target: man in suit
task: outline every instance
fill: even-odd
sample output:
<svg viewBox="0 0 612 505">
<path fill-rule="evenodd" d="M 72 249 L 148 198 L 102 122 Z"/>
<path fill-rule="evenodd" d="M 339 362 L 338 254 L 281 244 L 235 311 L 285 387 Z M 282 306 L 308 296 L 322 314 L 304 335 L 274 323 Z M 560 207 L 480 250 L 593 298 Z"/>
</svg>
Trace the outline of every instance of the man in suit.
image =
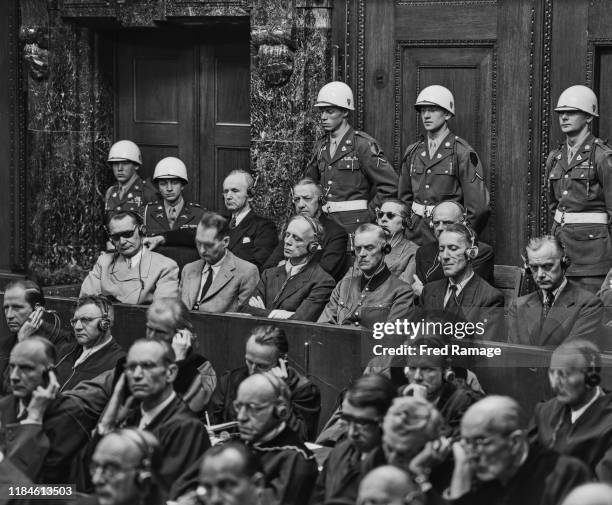
<svg viewBox="0 0 612 505">
<path fill-rule="evenodd" d="M 143 244 L 144 233 L 140 216 L 132 211 L 121 211 L 112 215 L 108 223 L 109 236 L 116 248 L 116 252 L 102 253 L 81 286 L 79 297 L 90 295 L 103 295 L 113 300 L 128 304 L 150 304 L 154 299 L 178 296 L 178 266 L 174 261 L 160 254 L 148 250 Z"/>
<path fill-rule="evenodd" d="M 445 230 L 450 224 L 459 223 L 466 224 L 466 210 L 460 203 L 452 201 L 445 201 L 436 205 L 432 211 L 430 225 L 433 230 L 436 240 L 432 242 L 428 242 L 417 249 L 415 257 L 416 267 L 416 276 L 409 280 L 417 296 L 421 295 L 424 284 L 445 278 L 438 254 L 438 244 L 437 240 L 441 232 Z M 494 252 L 490 245 L 477 241 L 478 253 L 472 263 L 473 271 L 490 284 L 493 284 L 494 264 Z"/>
<path fill-rule="evenodd" d="M 503 294 L 474 273 L 472 262 L 478 254 L 477 240 L 472 230 L 465 225 L 458 223 L 448 226 L 438 237 L 439 260 L 442 266 L 445 278 L 425 285 L 420 300 L 420 305 L 425 312 L 434 311 L 444 311 L 456 320 L 475 324 L 472 338 L 491 340 L 503 340 L 503 313 L 504 301 Z M 461 336 L 455 332 L 455 338 L 463 338 L 468 335 Z"/>
<path fill-rule="evenodd" d="M 320 243 L 321 248 L 313 254 L 313 259 L 338 282 L 344 274 L 346 269 L 346 263 L 348 235 L 342 226 L 322 212 L 322 206 L 325 202 L 324 193 L 320 185 L 314 180 L 307 177 L 298 181 L 293 188 L 293 202 L 296 214 L 299 214 L 318 219 L 326 232 Z M 284 242 L 281 241 L 264 265 L 264 270 L 284 263 Z"/>
<path fill-rule="evenodd" d="M 284 255 L 287 262 L 282 266 L 274 267 L 264 271 L 256 290 L 243 310 L 255 315 L 280 319 L 292 319 L 304 321 L 316 321 L 323 309 L 335 285 L 334 279 L 317 264 L 312 257 L 319 248 L 323 240 L 325 232 L 318 220 L 304 215 L 296 215 L 289 221 L 284 238 Z"/>
<path fill-rule="evenodd" d="M 91 379 L 105 371 L 114 369 L 117 361 L 125 356 L 125 352 L 112 336 L 111 332 L 114 320 L 114 312 L 112 304 L 103 296 L 86 296 L 79 299 L 73 318 L 70 320 L 76 341 L 69 353 L 61 358 L 55 368 L 56 374 L 61 387 L 59 391 L 72 389 L 81 381 Z"/>
<path fill-rule="evenodd" d="M 408 315 L 413 304 L 413 294 L 410 285 L 401 281 L 389 271 L 384 259 L 390 248 L 383 229 L 371 223 L 366 223 L 355 230 L 355 249 L 359 274 L 352 272 L 344 277 L 333 291 L 330 300 L 318 320 L 321 323 L 362 326 L 366 328 L 372 328 L 374 324 L 404 318 Z"/>
<path fill-rule="evenodd" d="M 582 338 L 587 340 L 596 341 L 600 327 L 603 309 L 601 300 L 574 282 L 567 279 L 565 273 L 571 261 L 566 255 L 562 243 L 555 237 L 546 235 L 529 240 L 526 250 L 526 267 L 530 270 L 535 283 L 538 287 L 537 291 L 518 298 L 510 304 L 508 318 L 508 342 L 536 346 L 555 347 L 569 339 Z"/>
<path fill-rule="evenodd" d="M 177 371 L 174 353 L 170 344 L 162 340 L 145 339 L 134 342 L 128 352 L 125 367 L 125 373 L 119 378 L 105 411 L 97 427 L 97 435 L 102 436 L 117 428 L 136 427 L 152 432 L 160 441 L 162 460 L 160 471 L 160 483 L 166 489 L 170 489 L 173 483 L 204 451 L 211 446 L 205 427 L 175 392 L 173 386 Z"/>
<path fill-rule="evenodd" d="M 195 245 L 195 235 L 197 226 L 203 211 L 198 203 L 185 201 L 183 197 L 183 190 L 188 183 L 187 168 L 180 159 L 173 157 L 165 157 L 156 164 L 153 181 L 158 187 L 161 199 L 146 205 L 144 212 L 144 223 L 147 237 L 144 241 L 145 246 L 173 259 L 178 265 L 180 269 L 187 263 L 199 259 Z"/>
<path fill-rule="evenodd" d="M 223 194 L 225 206 L 231 214 L 231 218 L 229 226 L 230 234 L 228 249 L 238 257 L 255 265 L 260 270 L 278 243 L 278 239 L 273 222 L 255 214 L 251 207 L 251 203 L 254 193 L 255 182 L 251 174 L 242 170 L 233 170 L 225 179 L 223 183 Z"/>
<path fill-rule="evenodd" d="M 256 266 L 234 255 L 228 248 L 231 233 L 228 227 L 228 221 L 218 214 L 211 212 L 205 212 L 201 219 L 196 232 L 196 245 L 201 259 L 186 265 L 182 272 L 180 287 L 181 298 L 187 307 L 204 312 L 237 312 L 246 302 L 259 281 L 259 273 Z"/>
</svg>

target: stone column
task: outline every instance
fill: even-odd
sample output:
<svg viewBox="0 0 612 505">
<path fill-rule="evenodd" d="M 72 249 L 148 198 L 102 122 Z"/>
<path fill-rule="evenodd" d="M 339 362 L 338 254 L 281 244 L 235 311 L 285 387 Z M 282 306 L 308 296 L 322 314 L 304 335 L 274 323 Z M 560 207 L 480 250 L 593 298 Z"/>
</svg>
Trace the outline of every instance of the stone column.
<svg viewBox="0 0 612 505">
<path fill-rule="evenodd" d="M 28 240 L 28 269 L 31 275 L 46 285 L 80 282 L 95 260 L 104 241 L 102 226 L 103 212 L 103 191 L 110 183 L 111 175 L 105 164 L 105 156 L 110 144 L 112 119 L 112 101 L 109 85 L 97 69 L 96 38 L 91 30 L 64 24 L 58 16 L 52 1 L 42 0 L 21 0 L 21 39 L 24 46 L 24 87 L 27 93 L 26 134 L 26 188 Z"/>
<path fill-rule="evenodd" d="M 328 68 L 331 22 L 331 9 L 319 0 L 307 2 L 303 0 L 253 0 L 251 26 L 252 61 L 251 70 L 251 151 L 252 169 L 259 178 L 254 207 L 257 211 L 274 219 L 279 229 L 291 212 L 290 191 L 291 185 L 303 175 L 314 141 L 322 132 L 317 130 L 317 118 L 312 108 L 319 89 L 329 78 L 330 73 Z"/>
</svg>

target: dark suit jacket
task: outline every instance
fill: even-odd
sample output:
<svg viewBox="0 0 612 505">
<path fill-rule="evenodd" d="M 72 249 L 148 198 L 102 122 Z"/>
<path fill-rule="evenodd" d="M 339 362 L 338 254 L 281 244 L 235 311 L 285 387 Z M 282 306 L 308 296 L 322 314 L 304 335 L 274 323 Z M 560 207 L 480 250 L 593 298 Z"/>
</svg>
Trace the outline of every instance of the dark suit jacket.
<svg viewBox="0 0 612 505">
<path fill-rule="evenodd" d="M 479 340 L 503 340 L 503 315 L 504 299 L 503 294 L 485 281 L 475 273 L 459 295 L 460 307 L 464 321 L 475 323 L 484 323 L 484 335 L 475 334 L 472 338 Z M 449 280 L 445 279 L 432 282 L 425 285 L 421 297 L 421 308 L 425 311 L 444 311 L 444 300 Z"/>
<path fill-rule="evenodd" d="M 274 309 L 280 309 L 295 312 L 291 319 L 305 321 L 316 321 L 326 304 L 335 285 L 334 279 L 317 264 L 311 260 L 303 269 L 291 278 L 287 278 L 285 266 L 276 267 L 265 270 L 253 295 L 262 297 L 266 309 L 260 309 L 249 306 L 247 301 L 242 311 L 265 317 Z"/>
<path fill-rule="evenodd" d="M 228 249 L 238 257 L 257 266 L 261 272 L 264 264 L 271 254 L 278 242 L 275 226 L 271 220 L 256 215 L 252 209 L 234 229 L 230 231 L 230 239 Z"/>
<path fill-rule="evenodd" d="M 438 242 L 429 242 L 420 246 L 416 253 L 416 273 L 423 284 L 444 278 L 444 273 L 440 263 L 437 261 L 438 249 Z M 478 241 L 478 254 L 472 264 L 474 272 L 491 285 L 493 283 L 494 265 L 494 252 L 490 245 Z"/>
<path fill-rule="evenodd" d="M 3 492 L 0 496 L 0 505 L 28 505 L 45 502 L 38 500 L 32 500 L 32 501 L 19 497 L 19 499 L 11 498 L 8 494 L 9 490 L 9 486 L 28 486 L 32 484 L 32 481 L 9 460 L 5 454 L 3 459 L 0 463 L 0 488 Z"/>
<path fill-rule="evenodd" d="M 557 346 L 566 340 L 581 338 L 597 342 L 597 335 L 601 329 L 601 320 L 603 312 L 603 306 L 600 299 L 574 282 L 568 280 L 567 284 L 553 304 L 544 323 L 540 329 L 542 309 L 541 294 L 537 291 L 520 297 L 510 303 L 508 318 L 508 342 L 527 345 L 544 346 Z"/>
<path fill-rule="evenodd" d="M 318 219 L 325 231 L 321 247 L 313 256 L 313 260 L 319 263 L 323 270 L 330 274 L 337 283 L 345 273 L 348 236 L 344 228 L 331 219 L 326 214 L 321 214 Z M 284 242 L 281 240 L 270 257 L 263 266 L 264 270 L 270 268 L 278 266 L 279 262 L 284 260 Z"/>
</svg>

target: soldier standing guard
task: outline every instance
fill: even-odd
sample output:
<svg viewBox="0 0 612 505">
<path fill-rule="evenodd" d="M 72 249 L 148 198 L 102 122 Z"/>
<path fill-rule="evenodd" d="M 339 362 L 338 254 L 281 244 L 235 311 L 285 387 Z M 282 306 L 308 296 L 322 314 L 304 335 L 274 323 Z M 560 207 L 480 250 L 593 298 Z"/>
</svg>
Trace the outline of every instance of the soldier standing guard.
<svg viewBox="0 0 612 505">
<path fill-rule="evenodd" d="M 124 209 L 137 210 L 142 216 L 142 211 L 146 203 L 157 199 L 157 193 L 150 181 L 143 181 L 138 174 L 138 170 L 142 164 L 142 158 L 140 150 L 134 142 L 127 140 L 121 140 L 112 145 L 107 160 L 112 168 L 117 184 L 107 189 L 105 196 L 105 215 L 107 223 L 110 214 Z"/>
<path fill-rule="evenodd" d="M 563 244 L 572 262 L 567 271 L 566 276 L 581 283 L 583 287 L 595 293 L 612 265 L 612 243 L 610 233 L 610 218 L 612 214 L 612 149 L 603 141 L 592 134 L 589 127 L 594 117 L 598 117 L 598 104 L 596 94 L 586 86 L 577 85 L 567 88 L 560 96 L 555 110 L 559 115 L 560 128 L 565 135 L 565 141 L 549 155 L 546 164 L 550 208 L 554 213 L 552 232 Z"/>
<path fill-rule="evenodd" d="M 176 157 L 165 157 L 156 164 L 152 182 L 158 186 L 161 199 L 146 205 L 144 215 L 144 223 L 147 237 L 144 241 L 145 246 L 176 261 L 180 270 L 187 263 L 200 259 L 195 244 L 196 229 L 204 210 L 197 203 L 184 201 L 183 192 L 185 186 L 188 182 L 187 169 L 184 163 Z"/>
<path fill-rule="evenodd" d="M 452 133 L 446 124 L 455 114 L 455 104 L 452 92 L 443 86 L 434 85 L 425 88 L 418 96 L 415 105 L 428 136 L 409 146 L 404 155 L 400 171 L 398 197 L 407 204 L 412 211 L 410 227 L 406 232 L 407 237 L 420 245 L 437 240 L 428 224 L 433 208 L 442 201 L 453 201 L 465 206 L 467 213 L 467 222 L 477 234 L 481 233 L 487 222 L 490 211 L 488 190 L 484 181 L 484 171 L 477 154 L 466 141 Z"/>
<path fill-rule="evenodd" d="M 375 219 L 375 208 L 381 205 L 382 201 L 396 196 L 398 179 L 395 171 L 386 159 L 376 140 L 364 132 L 353 130 L 347 119 L 350 111 L 354 110 L 353 94 L 351 88 L 344 83 L 335 81 L 324 85 L 319 92 L 315 106 L 320 109 L 320 116 L 325 135 L 316 142 L 313 151 L 313 155 L 308 165 L 306 175 L 320 183 L 324 192 L 324 200 L 323 211 L 331 217 L 351 235 L 359 225 Z"/>
</svg>

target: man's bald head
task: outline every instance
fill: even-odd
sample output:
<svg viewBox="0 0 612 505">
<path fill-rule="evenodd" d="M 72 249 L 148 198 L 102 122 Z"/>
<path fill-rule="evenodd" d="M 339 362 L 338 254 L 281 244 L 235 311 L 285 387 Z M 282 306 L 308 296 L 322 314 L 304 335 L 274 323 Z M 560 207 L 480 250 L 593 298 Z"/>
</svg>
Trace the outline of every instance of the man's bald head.
<svg viewBox="0 0 612 505">
<path fill-rule="evenodd" d="M 521 428 L 521 409 L 518 403 L 512 398 L 503 396 L 491 395 L 475 403 L 466 411 L 462 420 L 462 426 L 465 424 L 477 424 L 482 425 L 487 430 L 497 434 L 505 434 Z"/>
<path fill-rule="evenodd" d="M 451 201 L 447 201 L 439 204 L 433 209 L 431 220 L 436 238 L 440 235 L 441 232 L 445 230 L 448 225 L 453 224 L 465 222 L 465 210 L 461 204 Z"/>
<path fill-rule="evenodd" d="M 24 354 L 28 356 L 33 360 L 47 367 L 50 367 L 54 365 L 56 360 L 57 354 L 55 347 L 48 339 L 42 337 L 34 336 L 17 343 L 13 348 L 11 352 L 11 356 L 15 353 Z"/>
<path fill-rule="evenodd" d="M 561 505 L 612 505 L 612 486 L 605 483 L 588 483 L 577 487 L 569 493 Z"/>
<path fill-rule="evenodd" d="M 359 486 L 358 504 L 383 502 L 392 505 L 403 505 L 404 503 L 419 504 L 423 502 L 417 498 L 422 494 L 409 475 L 404 471 L 394 466 L 388 465 L 378 467 L 368 473 L 362 480 Z M 412 494 L 412 499 L 405 502 L 405 498 Z"/>
<path fill-rule="evenodd" d="M 12 392 L 14 396 L 28 402 L 33 392 L 39 386 L 45 386 L 45 374 L 54 365 L 56 357 L 56 350 L 52 343 L 41 337 L 32 337 L 16 344 L 11 351 L 9 362 L 9 378 Z"/>
</svg>

